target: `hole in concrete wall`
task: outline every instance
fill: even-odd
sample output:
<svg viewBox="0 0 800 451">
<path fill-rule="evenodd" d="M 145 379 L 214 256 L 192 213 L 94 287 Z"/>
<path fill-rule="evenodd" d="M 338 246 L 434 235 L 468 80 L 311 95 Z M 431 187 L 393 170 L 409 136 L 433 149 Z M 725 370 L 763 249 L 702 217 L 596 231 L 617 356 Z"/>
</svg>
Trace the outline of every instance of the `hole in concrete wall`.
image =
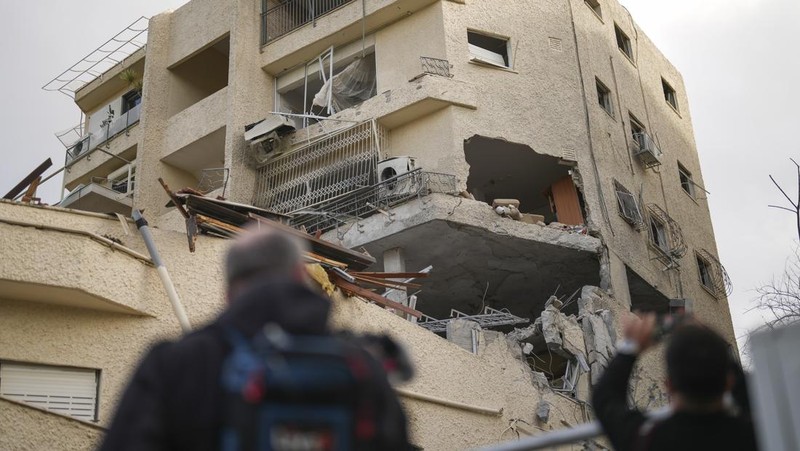
<svg viewBox="0 0 800 451">
<path fill-rule="evenodd" d="M 179 112 L 222 89 L 228 85 L 228 75 L 230 44 L 230 36 L 226 36 L 175 66 L 169 68 L 170 77 L 169 112 L 170 116 Z"/>
<path fill-rule="evenodd" d="M 478 200 L 491 204 L 494 199 L 507 198 L 520 200 L 520 212 L 545 216 L 545 222 L 557 221 L 565 224 L 576 225 L 584 224 L 585 212 L 581 197 L 571 177 L 569 166 L 561 164 L 562 159 L 536 153 L 529 146 L 476 135 L 465 141 L 464 147 L 466 160 L 470 167 L 467 189 Z"/>
<path fill-rule="evenodd" d="M 670 299 L 664 295 L 628 266 L 626 264 L 626 271 L 631 301 L 631 311 L 643 311 L 661 313 L 669 313 Z"/>
</svg>

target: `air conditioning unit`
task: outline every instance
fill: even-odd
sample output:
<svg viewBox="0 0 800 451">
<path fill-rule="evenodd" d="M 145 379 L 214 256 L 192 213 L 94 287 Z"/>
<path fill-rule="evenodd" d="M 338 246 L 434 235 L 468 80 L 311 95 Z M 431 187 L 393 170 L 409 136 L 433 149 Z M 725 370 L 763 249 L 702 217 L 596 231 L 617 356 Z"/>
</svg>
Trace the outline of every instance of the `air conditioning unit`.
<svg viewBox="0 0 800 451">
<path fill-rule="evenodd" d="M 417 169 L 416 158 L 407 156 L 399 156 L 390 158 L 379 162 L 377 166 L 378 180 L 381 184 L 380 193 L 381 198 L 393 197 L 415 193 L 419 187 L 419 180 L 415 177 L 401 177 L 404 175 Z"/>
<path fill-rule="evenodd" d="M 633 151 L 635 156 L 639 158 L 645 168 L 649 168 L 661 165 L 662 152 L 653 140 L 647 133 L 642 132 L 634 134 Z"/>
</svg>

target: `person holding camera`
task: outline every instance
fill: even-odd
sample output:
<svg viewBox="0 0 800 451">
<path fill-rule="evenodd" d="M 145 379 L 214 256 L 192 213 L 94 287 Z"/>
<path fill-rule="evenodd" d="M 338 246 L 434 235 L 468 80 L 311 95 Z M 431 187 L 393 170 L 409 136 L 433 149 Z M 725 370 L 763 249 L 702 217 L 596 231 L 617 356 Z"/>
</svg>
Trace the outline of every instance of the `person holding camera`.
<svg viewBox="0 0 800 451">
<path fill-rule="evenodd" d="M 696 321 L 688 318 L 679 319 L 667 340 L 665 354 L 667 374 L 666 388 L 670 398 L 671 413 L 664 419 L 649 419 L 641 412 L 628 406 L 626 396 L 632 371 L 638 356 L 654 345 L 664 328 L 653 313 L 629 320 L 624 327 L 624 338 L 617 348 L 617 355 L 613 358 L 593 391 L 592 401 L 596 416 L 615 449 L 619 451 L 704 450 L 757 450 L 753 425 L 748 416 L 746 393 L 742 385 L 744 381 L 742 370 L 731 355 L 728 343 L 718 334 Z M 725 403 L 725 393 L 734 393 L 745 398 L 736 400 L 740 403 L 739 416 L 732 416 Z"/>
</svg>

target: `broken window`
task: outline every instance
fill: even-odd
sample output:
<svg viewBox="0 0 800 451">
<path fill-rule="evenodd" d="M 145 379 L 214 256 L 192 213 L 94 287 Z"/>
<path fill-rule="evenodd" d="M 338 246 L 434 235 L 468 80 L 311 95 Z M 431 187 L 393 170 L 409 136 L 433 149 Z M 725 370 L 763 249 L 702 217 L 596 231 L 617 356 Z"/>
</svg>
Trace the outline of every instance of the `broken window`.
<svg viewBox="0 0 800 451">
<path fill-rule="evenodd" d="M 616 23 L 615 25 L 615 32 L 617 44 L 619 49 L 632 61 L 633 59 L 633 52 L 630 38 L 626 35 Z"/>
<path fill-rule="evenodd" d="M 713 296 L 718 299 L 730 293 L 732 288 L 731 280 L 727 272 L 718 259 L 711 253 L 703 248 L 695 251 L 699 280 L 702 286 Z"/>
<path fill-rule="evenodd" d="M 468 45 L 470 53 L 470 60 L 476 62 L 493 66 L 506 68 L 510 68 L 509 52 L 508 47 L 509 39 L 500 37 L 492 36 L 473 31 L 468 31 Z"/>
<path fill-rule="evenodd" d="M 297 115 L 296 128 L 303 128 L 324 118 L 354 106 L 376 95 L 377 89 L 374 47 L 366 50 L 364 55 L 348 52 L 351 46 L 347 46 L 340 54 L 331 48 L 306 64 L 298 71 L 293 71 L 277 79 L 278 95 L 276 99 L 276 110 Z"/>
<path fill-rule="evenodd" d="M 662 85 L 664 96 L 666 101 L 673 109 L 677 111 L 678 109 L 677 97 L 676 92 L 668 82 L 662 78 Z"/>
<path fill-rule="evenodd" d="M 614 182 L 617 200 L 618 200 L 619 212 L 620 216 L 627 222 L 636 228 L 640 227 L 643 221 L 641 212 L 636 197 L 622 185 L 615 180 Z"/>
<path fill-rule="evenodd" d="M 668 254 L 670 248 L 668 240 L 666 225 L 658 218 L 652 214 L 649 217 L 649 228 L 650 242 L 658 249 Z"/>
<path fill-rule="evenodd" d="M 684 166 L 678 163 L 678 168 L 680 184 L 682 189 L 693 198 L 695 198 L 694 181 L 693 183 L 692 174 Z"/>
<path fill-rule="evenodd" d="M 596 77 L 596 86 L 599 106 L 600 105 L 609 115 L 614 116 L 613 107 L 610 90 Z"/>
<path fill-rule="evenodd" d="M 602 18 L 602 14 L 601 7 L 599 0 L 585 0 L 585 4 L 600 18 Z"/>
</svg>

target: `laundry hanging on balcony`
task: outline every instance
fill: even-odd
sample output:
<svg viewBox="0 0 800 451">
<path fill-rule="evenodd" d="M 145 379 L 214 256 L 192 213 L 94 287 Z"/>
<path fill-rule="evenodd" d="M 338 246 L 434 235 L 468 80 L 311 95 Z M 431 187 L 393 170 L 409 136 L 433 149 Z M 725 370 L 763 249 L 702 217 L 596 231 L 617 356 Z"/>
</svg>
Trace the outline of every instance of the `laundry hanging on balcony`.
<svg viewBox="0 0 800 451">
<path fill-rule="evenodd" d="M 374 96 L 376 91 L 375 64 L 371 61 L 367 61 L 375 55 L 368 55 L 367 57 L 357 58 L 340 72 L 326 81 L 313 100 L 313 106 L 328 107 L 331 114 L 338 112 L 356 105 Z"/>
</svg>

